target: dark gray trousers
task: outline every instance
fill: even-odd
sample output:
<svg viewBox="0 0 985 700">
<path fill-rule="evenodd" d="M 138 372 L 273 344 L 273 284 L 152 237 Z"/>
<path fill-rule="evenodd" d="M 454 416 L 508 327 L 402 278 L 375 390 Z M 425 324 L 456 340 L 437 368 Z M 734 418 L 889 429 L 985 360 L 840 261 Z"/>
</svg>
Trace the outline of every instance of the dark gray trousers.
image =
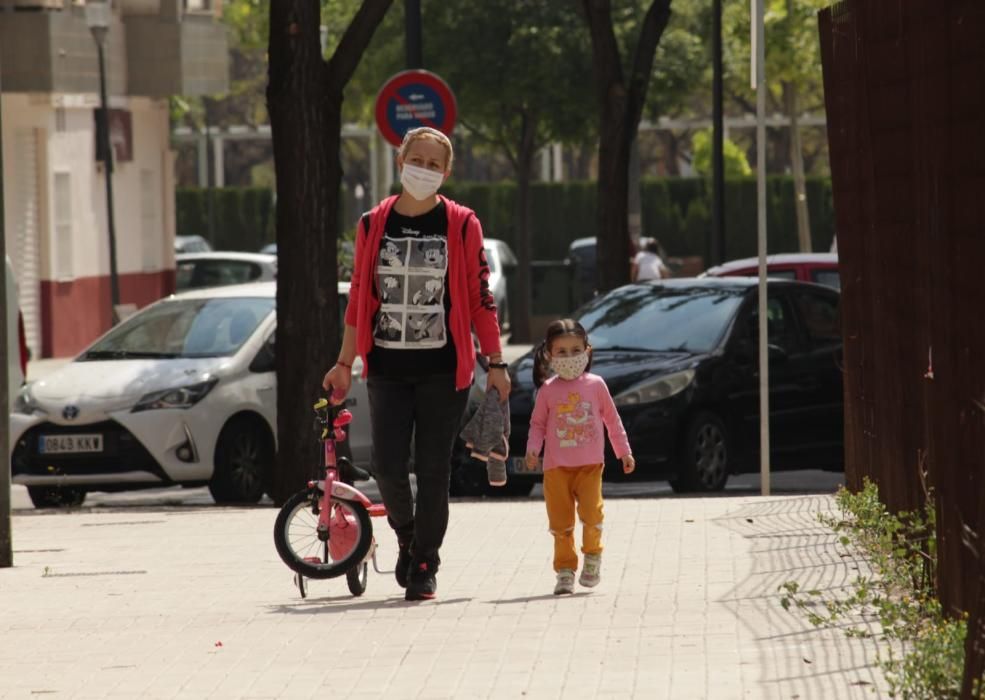
<svg viewBox="0 0 985 700">
<path fill-rule="evenodd" d="M 456 391 L 454 376 L 449 374 L 399 378 L 371 375 L 368 384 L 373 445 L 373 471 L 392 526 L 401 542 L 413 538 L 412 553 L 415 562 L 427 562 L 434 571 L 440 562 L 438 553 L 447 528 L 451 461 L 452 452 L 468 399 L 468 390 Z M 417 499 L 415 507 L 409 479 L 409 462 L 412 438 L 414 443 L 414 471 L 417 482 Z"/>
</svg>

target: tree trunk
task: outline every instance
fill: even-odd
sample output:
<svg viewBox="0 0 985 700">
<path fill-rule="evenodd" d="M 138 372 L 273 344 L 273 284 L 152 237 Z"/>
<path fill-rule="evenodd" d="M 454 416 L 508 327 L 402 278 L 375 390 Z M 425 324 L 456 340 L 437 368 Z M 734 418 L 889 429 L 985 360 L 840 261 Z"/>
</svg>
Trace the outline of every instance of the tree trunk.
<svg viewBox="0 0 985 700">
<path fill-rule="evenodd" d="M 629 176 L 628 167 L 632 134 L 627 139 L 624 119 L 608 115 L 603 120 L 600 132 L 599 159 L 596 264 L 596 277 L 597 289 L 602 293 L 630 282 L 630 244 L 628 214 Z"/>
<path fill-rule="evenodd" d="M 790 160 L 795 194 L 796 216 L 799 248 L 800 252 L 812 252 L 812 245 L 804 166 L 803 150 L 798 118 L 798 103 L 796 86 L 791 83 L 785 81 L 782 86 L 786 112 L 790 120 L 789 135 Z"/>
<path fill-rule="evenodd" d="M 320 8 L 318 0 L 272 0 L 271 5 L 269 82 L 267 90 L 267 105 L 271 123 L 277 194 L 276 221 L 278 252 L 277 296 L 278 324 L 276 333 L 277 367 L 278 465 L 267 493 L 279 504 L 317 473 L 319 452 L 317 438 L 312 432 L 311 406 L 319 396 L 321 379 L 334 358 L 339 338 L 336 254 L 337 225 L 335 220 L 341 172 L 339 162 L 341 96 L 330 98 L 320 46 Z"/>
<path fill-rule="evenodd" d="M 511 343 L 532 343 L 532 334 L 531 323 L 533 302 L 531 264 L 532 255 L 531 236 L 531 197 L 530 193 L 534 158 L 536 149 L 535 141 L 536 121 L 525 115 L 515 167 L 517 182 L 517 220 L 516 252 L 518 261 L 515 288 L 516 297 L 511 303 L 510 323 Z"/>
<path fill-rule="evenodd" d="M 623 64 L 612 23 L 610 0 L 582 0 L 582 6 L 592 39 L 594 76 L 600 114 L 600 123 L 596 271 L 599 292 L 605 292 L 629 282 L 630 275 L 628 211 L 629 163 L 632 142 L 635 138 L 653 69 L 655 52 L 670 17 L 670 0 L 653 0 L 645 14 L 629 69 L 628 79 L 624 77 Z"/>
<path fill-rule="evenodd" d="M 324 61 L 320 41 L 320 6 L 318 0 L 272 0 L 270 8 L 269 62 L 267 106 L 271 124 L 276 178 L 278 263 L 276 348 L 278 453 L 277 466 L 265 490 L 279 504 L 319 471 L 321 458 L 317 436 L 312 433 L 312 405 L 319 396 L 323 375 L 335 360 L 340 339 L 337 256 L 339 196 L 342 175 L 340 153 L 342 92 L 392 0 L 365 0 L 328 63 Z"/>
</svg>

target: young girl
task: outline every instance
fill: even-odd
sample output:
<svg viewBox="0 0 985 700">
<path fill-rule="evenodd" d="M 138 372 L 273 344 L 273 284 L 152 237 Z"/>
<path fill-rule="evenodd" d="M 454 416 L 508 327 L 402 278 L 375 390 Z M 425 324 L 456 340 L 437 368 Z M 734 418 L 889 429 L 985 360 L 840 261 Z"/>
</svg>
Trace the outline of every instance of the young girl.
<svg viewBox="0 0 985 700">
<path fill-rule="evenodd" d="M 543 487 L 550 529 L 555 541 L 554 569 L 558 573 L 554 595 L 573 593 L 578 558 L 574 543 L 575 511 L 583 523 L 582 550 L 585 556 L 579 583 L 586 587 L 594 587 L 600 582 L 601 540 L 603 505 L 601 488 L 604 463 L 604 425 L 616 456 L 622 461 L 623 471 L 628 474 L 635 470 L 635 464 L 624 428 L 604 380 L 588 371 L 591 365 L 591 349 L 585 329 L 576 321 L 565 319 L 551 323 L 535 353 L 534 381 L 539 388 L 529 430 L 526 461 L 528 469 L 537 469 L 540 451 L 544 446 Z M 547 379 L 549 368 L 557 375 Z"/>
</svg>

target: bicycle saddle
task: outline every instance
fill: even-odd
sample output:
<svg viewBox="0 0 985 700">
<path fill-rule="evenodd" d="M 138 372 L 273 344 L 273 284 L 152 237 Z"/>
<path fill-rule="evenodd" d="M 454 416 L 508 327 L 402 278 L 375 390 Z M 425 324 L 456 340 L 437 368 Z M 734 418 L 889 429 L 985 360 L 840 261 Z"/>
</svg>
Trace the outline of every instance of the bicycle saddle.
<svg viewBox="0 0 985 700">
<path fill-rule="evenodd" d="M 372 477 L 368 472 L 353 464 L 349 459 L 343 457 L 338 460 L 338 471 L 343 482 L 352 484 L 356 481 L 369 481 Z"/>
</svg>

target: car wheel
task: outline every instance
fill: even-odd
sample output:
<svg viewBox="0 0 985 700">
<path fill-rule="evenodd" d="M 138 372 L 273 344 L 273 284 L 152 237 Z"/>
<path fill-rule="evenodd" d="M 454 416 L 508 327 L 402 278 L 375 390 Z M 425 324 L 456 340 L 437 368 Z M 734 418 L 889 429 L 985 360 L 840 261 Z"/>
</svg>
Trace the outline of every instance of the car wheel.
<svg viewBox="0 0 985 700">
<path fill-rule="evenodd" d="M 214 472 L 208 488 L 217 503 L 257 503 L 263 495 L 267 479 L 274 461 L 274 449 L 265 426 L 259 426 L 256 420 L 240 416 L 228 422 L 221 432 L 216 446 Z"/>
<path fill-rule="evenodd" d="M 452 458 L 449 494 L 455 497 L 479 497 L 485 494 L 488 487 L 487 471 L 484 464 L 480 461 L 472 458 L 463 440 L 456 438 Z"/>
<path fill-rule="evenodd" d="M 48 508 L 64 508 L 81 506 L 86 496 L 86 491 L 79 488 L 67 487 L 28 486 L 28 493 L 34 507 L 39 509 Z"/>
<path fill-rule="evenodd" d="M 723 489 L 729 477 L 728 462 L 728 443 L 726 430 L 723 422 L 712 412 L 700 412 L 689 423 L 680 462 L 680 471 L 677 479 L 671 481 L 672 488 L 678 492 L 706 492 L 719 491 Z"/>
</svg>

